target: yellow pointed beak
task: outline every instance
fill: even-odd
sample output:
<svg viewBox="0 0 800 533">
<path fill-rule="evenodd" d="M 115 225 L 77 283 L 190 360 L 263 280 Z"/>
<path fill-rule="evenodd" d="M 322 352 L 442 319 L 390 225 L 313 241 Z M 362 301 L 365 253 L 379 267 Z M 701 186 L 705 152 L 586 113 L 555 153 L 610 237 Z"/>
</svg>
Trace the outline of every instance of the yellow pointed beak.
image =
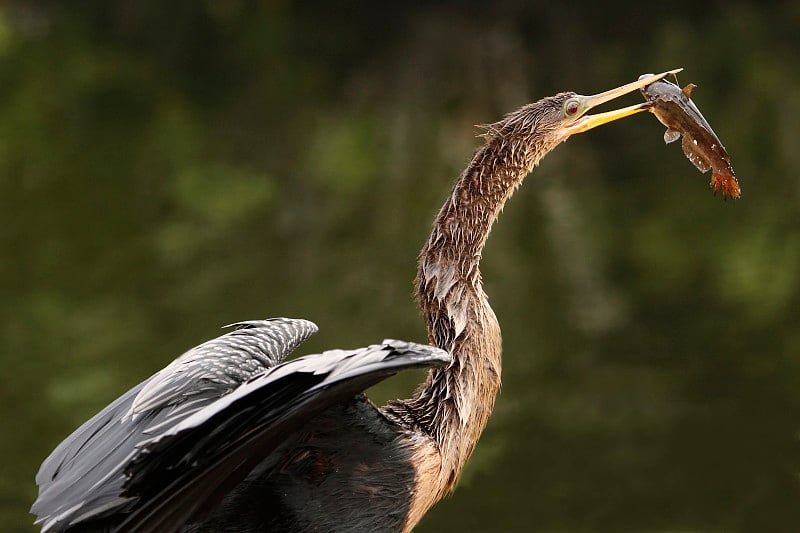
<svg viewBox="0 0 800 533">
<path fill-rule="evenodd" d="M 567 131 L 571 134 L 584 132 L 599 126 L 631 115 L 649 109 L 650 105 L 647 101 L 616 110 L 590 115 L 582 114 L 599 105 L 646 86 L 667 76 L 675 74 L 684 69 L 678 68 L 660 74 L 652 75 L 613 89 L 591 96 L 576 96 L 581 103 L 582 115 L 574 121 L 564 126 Z"/>
</svg>

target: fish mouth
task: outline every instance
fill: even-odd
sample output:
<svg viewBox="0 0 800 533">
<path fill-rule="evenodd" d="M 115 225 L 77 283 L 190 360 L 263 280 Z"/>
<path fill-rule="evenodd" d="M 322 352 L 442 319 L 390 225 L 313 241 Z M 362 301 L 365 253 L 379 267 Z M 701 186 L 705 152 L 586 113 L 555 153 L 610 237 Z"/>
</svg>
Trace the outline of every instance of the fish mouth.
<svg viewBox="0 0 800 533">
<path fill-rule="evenodd" d="M 575 120 L 564 125 L 565 129 L 569 135 L 584 132 L 604 124 L 647 110 L 652 106 L 648 101 L 615 110 L 589 115 L 584 114 L 591 109 L 609 101 L 644 87 L 667 76 L 675 74 L 683 70 L 681 67 L 658 74 L 641 76 L 638 80 L 604 92 L 589 96 L 576 95 L 575 99 L 580 103 L 581 116 Z"/>
</svg>

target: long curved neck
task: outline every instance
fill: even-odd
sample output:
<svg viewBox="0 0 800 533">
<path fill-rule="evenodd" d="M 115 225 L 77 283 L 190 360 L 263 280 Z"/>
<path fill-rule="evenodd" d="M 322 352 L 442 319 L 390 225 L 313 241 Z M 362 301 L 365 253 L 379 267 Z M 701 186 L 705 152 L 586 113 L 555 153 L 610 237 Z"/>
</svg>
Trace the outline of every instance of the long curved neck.
<svg viewBox="0 0 800 533">
<path fill-rule="evenodd" d="M 431 235 L 420 254 L 416 293 L 426 324 L 430 342 L 453 354 L 453 362 L 448 368 L 432 370 L 413 398 L 405 402 L 411 416 L 434 441 L 441 454 L 439 497 L 451 490 L 487 423 L 500 387 L 501 367 L 501 335 L 499 325 L 483 290 L 479 264 L 482 252 L 492 226 L 504 205 L 526 176 L 555 142 L 549 131 L 537 131 L 536 104 L 531 104 L 509 115 L 501 121 L 487 127 L 486 142 L 477 152 L 458 180 L 435 220 Z"/>
</svg>

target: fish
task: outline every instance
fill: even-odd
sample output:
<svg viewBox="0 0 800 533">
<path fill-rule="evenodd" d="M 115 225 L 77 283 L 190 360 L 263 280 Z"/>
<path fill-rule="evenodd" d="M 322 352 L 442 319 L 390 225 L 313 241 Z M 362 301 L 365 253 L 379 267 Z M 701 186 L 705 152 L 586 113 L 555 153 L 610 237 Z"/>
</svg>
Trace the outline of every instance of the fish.
<svg viewBox="0 0 800 533">
<path fill-rule="evenodd" d="M 723 145 L 691 98 L 691 94 L 696 85 L 690 83 L 682 89 L 677 85 L 665 79 L 661 79 L 641 89 L 642 94 L 650 105 L 649 109 L 667 129 L 664 135 L 664 141 L 668 144 L 677 140 L 682 136 L 682 150 L 687 157 L 702 174 L 712 169 L 712 175 L 709 186 L 714 190 L 714 195 L 721 191 L 724 198 L 738 199 L 741 195 L 741 188 L 735 175 L 728 155 Z M 639 79 L 650 75 L 644 74 Z"/>
</svg>

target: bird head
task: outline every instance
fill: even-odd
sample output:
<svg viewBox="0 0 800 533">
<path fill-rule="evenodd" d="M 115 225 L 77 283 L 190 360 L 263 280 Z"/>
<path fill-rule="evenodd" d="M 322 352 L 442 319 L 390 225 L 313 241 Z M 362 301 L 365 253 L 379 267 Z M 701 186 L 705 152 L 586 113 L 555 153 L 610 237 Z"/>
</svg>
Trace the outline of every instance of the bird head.
<svg viewBox="0 0 800 533">
<path fill-rule="evenodd" d="M 652 104 L 648 101 L 615 110 L 593 114 L 587 114 L 590 110 L 607 102 L 646 86 L 668 75 L 678 72 L 683 69 L 675 69 L 661 74 L 643 76 L 638 80 L 601 93 L 589 96 L 580 95 L 573 92 L 565 92 L 539 100 L 510 113 L 501 122 L 480 126 L 487 130 L 486 136 L 518 141 L 532 148 L 530 152 L 535 162 L 558 144 L 568 139 L 571 135 L 588 131 L 598 126 L 650 109 Z"/>
<path fill-rule="evenodd" d="M 619 109 L 590 115 L 586 112 L 604 103 L 646 86 L 667 76 L 681 71 L 680 67 L 657 75 L 643 75 L 638 80 L 601 93 L 589 96 L 585 96 L 573 93 L 562 93 L 553 97 L 553 103 L 559 106 L 558 112 L 560 116 L 554 117 L 565 138 L 571 135 L 584 132 L 599 126 L 649 109 L 650 103 L 644 102 Z"/>
</svg>

